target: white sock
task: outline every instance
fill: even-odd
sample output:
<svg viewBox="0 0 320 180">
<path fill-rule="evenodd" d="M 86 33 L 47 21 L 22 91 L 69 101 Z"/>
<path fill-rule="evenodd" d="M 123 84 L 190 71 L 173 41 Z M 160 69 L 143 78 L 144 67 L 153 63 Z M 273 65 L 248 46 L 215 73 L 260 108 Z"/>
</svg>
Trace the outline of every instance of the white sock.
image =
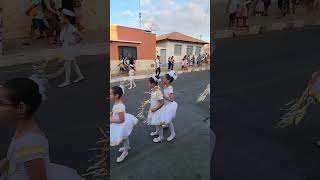
<svg viewBox="0 0 320 180">
<path fill-rule="evenodd" d="M 124 141 L 123 145 L 124 143 L 124 151 L 122 152 L 128 152 L 129 148 L 129 138 L 128 138 Z"/>
<path fill-rule="evenodd" d="M 175 134 L 174 126 L 172 122 L 170 122 L 169 127 L 169 128 L 171 135 Z"/>
<path fill-rule="evenodd" d="M 71 66 L 71 62 L 68 60 L 64 62 L 66 63 L 64 65 L 65 69 L 65 82 L 70 82 L 71 71 L 71 67 L 69 66 Z"/>
<path fill-rule="evenodd" d="M 163 136 L 163 127 L 161 126 L 157 126 L 159 131 L 159 136 L 161 139 L 165 138 Z"/>
<path fill-rule="evenodd" d="M 73 63 L 73 67 L 78 77 L 79 78 L 83 78 L 83 74 L 82 74 L 78 65 L 76 61 L 74 60 L 71 62 Z"/>
</svg>

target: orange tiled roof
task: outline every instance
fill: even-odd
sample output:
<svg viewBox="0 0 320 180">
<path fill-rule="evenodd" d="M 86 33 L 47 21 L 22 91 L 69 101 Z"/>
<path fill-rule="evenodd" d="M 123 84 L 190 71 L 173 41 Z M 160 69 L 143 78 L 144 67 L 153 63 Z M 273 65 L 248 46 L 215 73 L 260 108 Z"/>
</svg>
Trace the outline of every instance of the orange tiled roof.
<svg viewBox="0 0 320 180">
<path fill-rule="evenodd" d="M 195 43 L 204 44 L 208 44 L 207 42 L 191 37 L 178 32 L 171 32 L 173 33 L 165 34 L 161 35 L 157 37 L 157 41 L 168 40 L 181 41 Z"/>
</svg>

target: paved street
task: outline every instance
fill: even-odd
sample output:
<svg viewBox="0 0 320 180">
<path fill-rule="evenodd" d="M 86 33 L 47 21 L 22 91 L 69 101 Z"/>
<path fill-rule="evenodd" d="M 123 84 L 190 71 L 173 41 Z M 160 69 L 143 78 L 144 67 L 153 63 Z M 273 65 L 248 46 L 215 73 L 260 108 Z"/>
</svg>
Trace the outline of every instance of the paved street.
<svg viewBox="0 0 320 180">
<path fill-rule="evenodd" d="M 188 180 L 208 180 L 210 168 L 209 147 L 209 123 L 204 120 L 209 117 L 209 100 L 199 104 L 195 102 L 199 94 L 203 91 L 210 80 L 208 71 L 180 74 L 178 78 L 173 85 L 176 96 L 176 100 L 178 104 L 177 116 L 174 122 L 177 134 L 176 139 L 172 142 L 165 141 L 160 144 L 154 144 L 149 133 L 155 129 L 148 126 L 140 121 L 134 129 L 130 138 L 131 150 L 126 160 L 121 163 L 116 163 L 116 159 L 120 154 L 117 152 L 120 147 L 115 147 L 111 148 L 111 180 L 141 180 L 145 179 L 160 180 L 164 179 L 169 180 L 181 179 Z M 136 115 L 140 102 L 144 99 L 149 98 L 148 94 L 143 93 L 147 91 L 148 79 L 137 80 L 137 88 L 125 91 L 124 100 L 127 112 Z M 170 132 L 166 129 L 164 132 L 165 137 L 168 137 Z"/>
<path fill-rule="evenodd" d="M 257 36 L 234 39 L 217 40 L 217 59 L 214 71 L 214 79 L 215 109 L 212 124 L 217 137 L 217 141 L 214 158 L 212 162 L 214 169 L 214 180 L 304 180 L 306 176 L 320 175 L 320 149 L 315 147 L 312 143 L 320 139 L 320 117 L 319 104 L 311 106 L 305 120 L 298 126 L 285 129 L 277 129 L 273 127 L 278 122 L 282 113 L 279 109 L 294 98 L 300 96 L 315 69 L 320 69 L 320 57 L 319 50 L 320 28 L 308 28 L 304 31 L 274 32 Z"/>
<path fill-rule="evenodd" d="M 38 118 L 40 125 L 44 130 L 48 137 L 50 146 L 51 161 L 71 167 L 79 171 L 79 173 L 84 173 L 88 165 L 87 161 L 89 158 L 88 149 L 94 147 L 97 140 L 100 134 L 97 129 L 97 125 L 105 121 L 107 111 L 106 92 L 106 79 L 107 75 L 106 70 L 105 55 L 87 56 L 79 58 L 80 67 L 87 79 L 81 83 L 72 85 L 66 88 L 60 89 L 56 86 L 64 80 L 64 75 L 57 79 L 50 82 L 51 86 L 48 92 L 48 98 L 39 111 Z M 28 77 L 31 73 L 31 65 L 21 65 L 23 66 L 8 67 L 0 69 L 1 82 L 14 77 Z M 10 139 L 13 134 L 13 130 L 12 126 L 4 126 L 0 125 L 0 158 L 5 157 Z"/>
</svg>

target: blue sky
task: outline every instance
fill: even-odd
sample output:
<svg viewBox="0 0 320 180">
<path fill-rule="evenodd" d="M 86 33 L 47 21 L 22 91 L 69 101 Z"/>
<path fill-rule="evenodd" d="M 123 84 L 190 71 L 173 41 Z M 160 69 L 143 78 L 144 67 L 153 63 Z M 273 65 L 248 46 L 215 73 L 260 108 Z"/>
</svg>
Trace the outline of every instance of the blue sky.
<svg viewBox="0 0 320 180">
<path fill-rule="evenodd" d="M 202 41 L 203 40 L 210 42 L 210 0 L 140 0 L 141 4 L 142 20 L 143 21 L 142 26 L 145 29 L 150 29 L 158 35 L 172 32 L 177 31 L 193 37 L 198 38 L 202 37 Z M 139 0 L 110 0 L 110 20 L 111 24 L 115 24 L 120 25 L 138 28 L 139 26 Z"/>
</svg>

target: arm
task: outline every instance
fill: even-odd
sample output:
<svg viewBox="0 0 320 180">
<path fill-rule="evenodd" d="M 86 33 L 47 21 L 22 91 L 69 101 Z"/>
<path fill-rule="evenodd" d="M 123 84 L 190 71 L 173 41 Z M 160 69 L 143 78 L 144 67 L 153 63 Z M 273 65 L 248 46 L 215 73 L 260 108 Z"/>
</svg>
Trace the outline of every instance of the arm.
<svg viewBox="0 0 320 180">
<path fill-rule="evenodd" d="M 164 99 L 162 99 L 157 102 L 159 102 L 158 106 L 150 110 L 152 111 L 150 112 L 154 112 L 158 111 L 161 107 L 162 109 L 162 107 L 164 104 Z"/>
<path fill-rule="evenodd" d="M 33 3 L 27 10 L 25 13 L 27 15 L 29 15 L 29 13 L 31 10 L 32 9 L 36 7 L 35 3 L 34 5 Z"/>
<path fill-rule="evenodd" d="M 39 159 L 33 159 L 35 160 L 28 161 L 24 163 L 29 179 L 36 180 L 47 180 L 47 176 L 46 172 L 45 163 L 43 159 L 41 158 L 37 158 Z"/>
<path fill-rule="evenodd" d="M 9 161 L 6 159 L 2 159 L 4 160 L 0 160 L 0 174 L 1 174 L 5 173 L 8 169 L 9 165 Z"/>
<path fill-rule="evenodd" d="M 46 7 L 48 10 L 55 14 L 59 14 L 53 9 L 52 9 L 51 5 L 49 1 L 50 0 L 44 0 Z"/>
<path fill-rule="evenodd" d="M 125 113 L 123 112 L 122 112 L 118 113 L 119 118 L 118 116 L 118 118 L 113 118 L 115 117 L 110 116 L 110 121 L 111 123 L 115 123 L 120 124 L 124 122 L 125 118 Z"/>
<path fill-rule="evenodd" d="M 172 93 L 170 93 L 169 96 L 163 98 L 171 102 L 175 101 L 174 100 L 174 94 Z"/>
</svg>

